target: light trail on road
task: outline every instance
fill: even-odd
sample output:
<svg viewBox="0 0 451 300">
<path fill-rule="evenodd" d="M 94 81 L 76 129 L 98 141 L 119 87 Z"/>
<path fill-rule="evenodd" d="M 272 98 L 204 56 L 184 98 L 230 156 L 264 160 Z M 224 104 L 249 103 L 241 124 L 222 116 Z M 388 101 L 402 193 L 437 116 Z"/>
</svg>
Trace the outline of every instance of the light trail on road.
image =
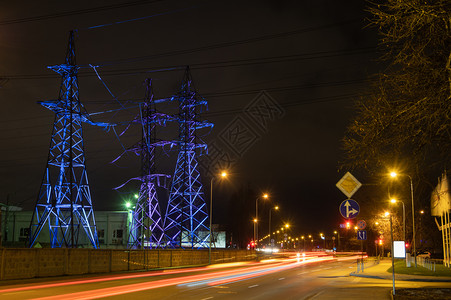
<svg viewBox="0 0 451 300">
<path fill-rule="evenodd" d="M 353 255 L 342 257 L 336 257 L 323 252 L 315 252 L 299 253 L 294 252 L 255 262 L 230 263 L 180 269 L 141 272 L 137 273 L 101 276 L 85 279 L 76 279 L 47 283 L 30 284 L 0 289 L 0 298 L 7 297 L 22 292 L 30 292 L 42 290 L 41 297 L 34 294 L 27 295 L 23 294 L 23 299 L 35 299 L 46 300 L 63 299 L 67 300 L 76 299 L 96 299 L 106 297 L 117 296 L 172 286 L 177 286 L 187 288 L 199 287 L 203 286 L 208 287 L 219 286 L 259 277 L 295 268 L 303 265 L 316 263 L 349 260 L 354 260 L 362 257 L 358 255 Z M 118 282 L 107 287 L 103 284 L 100 289 L 96 283 L 107 283 L 109 282 Z M 64 289 L 75 285 L 76 289 Z M 168 279 L 160 277 L 174 276 Z M 148 279 L 146 282 L 138 282 Z"/>
<path fill-rule="evenodd" d="M 334 261 L 339 259 L 320 253 L 314 253 L 308 254 L 302 258 L 295 255 L 284 259 L 275 259 L 261 263 L 250 264 L 243 268 L 231 270 L 210 272 L 211 273 L 190 275 L 173 278 L 156 280 L 151 282 L 137 283 L 120 286 L 99 289 L 58 295 L 47 297 L 34 298 L 42 300 L 54 300 L 64 298 L 65 300 L 80 299 L 96 299 L 104 297 L 115 296 L 132 293 L 164 287 L 176 285 L 189 287 L 202 285 L 213 286 L 221 285 L 253 278 L 297 267 L 301 265 L 319 262 Z M 339 260 L 353 260 L 360 256 L 348 256 L 350 257 L 340 258 Z M 197 271 L 201 269 L 205 271 L 208 268 L 198 268 L 184 271 L 187 272 Z M 94 281 L 86 280 L 81 283 L 89 283 Z M 168 273 L 160 272 L 156 274 L 168 275 Z M 180 272 L 171 272 L 175 274 Z M 117 280 L 117 276 L 116 278 L 111 280 Z M 132 279 L 132 276 L 127 277 Z"/>
</svg>

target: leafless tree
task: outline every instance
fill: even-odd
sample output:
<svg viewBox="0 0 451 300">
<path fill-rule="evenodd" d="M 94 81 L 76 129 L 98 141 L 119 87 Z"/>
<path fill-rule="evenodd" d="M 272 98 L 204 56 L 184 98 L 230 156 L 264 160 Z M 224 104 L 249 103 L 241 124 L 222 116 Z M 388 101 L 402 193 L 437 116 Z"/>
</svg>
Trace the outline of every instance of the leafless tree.
<svg viewBox="0 0 451 300">
<path fill-rule="evenodd" d="M 357 103 L 357 114 L 349 125 L 344 140 L 344 147 L 347 157 L 343 165 L 350 168 L 361 167 L 376 169 L 401 158 L 410 168 L 411 172 L 433 168 L 443 169 L 450 165 L 451 157 L 451 0 L 387 0 L 377 2 L 369 2 L 368 10 L 372 16 L 368 25 L 376 27 L 380 35 L 380 47 L 383 54 L 381 59 L 389 64 L 386 70 L 377 75 L 371 96 L 360 99 Z"/>
</svg>

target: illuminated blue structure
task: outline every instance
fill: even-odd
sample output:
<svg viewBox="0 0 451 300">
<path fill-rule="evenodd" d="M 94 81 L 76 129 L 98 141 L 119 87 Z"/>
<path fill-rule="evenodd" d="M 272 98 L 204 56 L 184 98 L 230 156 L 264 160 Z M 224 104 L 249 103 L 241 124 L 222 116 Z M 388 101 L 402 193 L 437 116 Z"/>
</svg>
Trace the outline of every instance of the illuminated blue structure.
<svg viewBox="0 0 451 300">
<path fill-rule="evenodd" d="M 79 67 L 76 65 L 74 41 L 74 32 L 70 31 L 69 42 L 64 64 L 48 67 L 62 76 L 59 96 L 57 100 L 39 102 L 45 107 L 55 112 L 55 116 L 47 163 L 32 219 L 30 223 L 30 232 L 29 247 L 33 247 L 39 235 L 44 227 L 48 227 L 50 234 L 50 244 L 52 248 L 63 247 L 75 247 L 79 244 L 81 235 L 85 235 L 93 248 L 98 248 L 98 239 L 85 162 L 82 126 L 83 122 L 107 128 L 108 124 L 92 122 L 89 115 L 80 101 L 77 75 Z"/>
<path fill-rule="evenodd" d="M 209 233 L 207 209 L 202 186 L 197 158 L 202 150 L 207 151 L 207 145 L 198 139 L 197 130 L 208 127 L 212 128 L 213 124 L 208 122 L 199 120 L 199 115 L 208 103 L 194 90 L 189 69 L 187 67 L 180 92 L 172 98 L 178 101 L 179 105 L 179 113 L 176 118 L 179 124 L 179 140 L 177 143 L 179 151 L 171 188 L 165 218 L 164 228 L 169 247 L 174 248 L 201 248 L 209 246 Z"/>
<path fill-rule="evenodd" d="M 163 239 L 164 241 L 163 223 L 157 193 L 156 187 L 166 187 L 167 180 L 170 176 L 162 174 L 156 174 L 155 161 L 155 151 L 157 147 L 162 147 L 172 143 L 165 141 L 157 141 L 156 134 L 156 125 L 163 125 L 172 118 L 164 114 L 157 112 L 153 95 L 151 81 L 149 78 L 147 82 L 146 98 L 145 102 L 141 104 L 140 115 L 134 122 L 142 124 L 142 140 L 135 146 L 127 150 L 134 152 L 141 157 L 141 177 L 131 179 L 141 180 L 141 185 L 137 201 L 131 215 L 129 231 L 128 247 L 138 249 L 164 247 Z"/>
</svg>

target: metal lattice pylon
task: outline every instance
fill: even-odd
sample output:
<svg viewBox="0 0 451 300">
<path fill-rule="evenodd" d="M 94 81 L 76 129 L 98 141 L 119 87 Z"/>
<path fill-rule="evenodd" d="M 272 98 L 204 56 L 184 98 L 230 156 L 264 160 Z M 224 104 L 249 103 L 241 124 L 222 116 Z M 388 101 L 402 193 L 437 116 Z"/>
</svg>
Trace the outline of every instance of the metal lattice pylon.
<svg viewBox="0 0 451 300">
<path fill-rule="evenodd" d="M 192 79 L 188 68 L 186 69 L 181 91 L 173 98 L 179 102 L 179 112 L 177 119 L 179 126 L 179 151 L 169 197 L 167 209 L 165 217 L 165 234 L 168 241 L 168 246 L 174 248 L 180 247 L 185 248 L 200 248 L 209 246 L 209 233 L 207 209 L 200 176 L 198 160 L 197 159 L 199 150 L 207 150 L 207 145 L 199 141 L 196 134 L 198 129 L 214 126 L 213 124 L 205 121 L 198 120 L 202 107 L 207 105 L 207 102 L 197 94 L 192 85 Z"/>
<path fill-rule="evenodd" d="M 155 106 L 155 102 L 153 98 L 151 80 L 147 79 L 146 101 L 142 104 L 140 117 L 137 122 L 142 123 L 142 140 L 134 147 L 129 149 L 141 156 L 141 177 L 138 178 L 142 181 L 137 202 L 133 211 L 131 212 L 132 216 L 130 224 L 128 244 L 128 248 L 155 248 L 164 246 L 163 240 L 164 236 L 162 220 L 156 188 L 158 186 L 166 187 L 166 181 L 170 176 L 162 174 L 156 174 L 155 161 L 155 149 L 170 143 L 165 141 L 157 141 L 156 136 L 156 125 L 165 123 L 169 118 L 169 116 L 157 112 Z"/>
<path fill-rule="evenodd" d="M 49 229 L 51 247 L 78 247 L 80 234 L 85 234 L 93 248 L 98 248 L 98 240 L 85 161 L 82 127 L 83 122 L 100 126 L 107 126 L 107 124 L 92 122 L 88 114 L 80 101 L 77 75 L 78 69 L 75 59 L 74 32 L 70 31 L 69 42 L 64 64 L 48 67 L 62 76 L 59 96 L 57 100 L 39 102 L 45 107 L 55 112 L 55 116 L 47 163 L 30 226 L 29 248 L 34 246 L 43 228 L 47 225 Z"/>
</svg>

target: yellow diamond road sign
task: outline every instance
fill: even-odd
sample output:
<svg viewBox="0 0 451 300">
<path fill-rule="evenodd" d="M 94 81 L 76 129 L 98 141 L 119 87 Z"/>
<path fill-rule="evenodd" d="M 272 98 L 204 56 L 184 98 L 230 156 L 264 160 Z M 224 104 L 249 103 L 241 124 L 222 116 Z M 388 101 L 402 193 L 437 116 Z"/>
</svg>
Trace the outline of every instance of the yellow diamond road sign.
<svg viewBox="0 0 451 300">
<path fill-rule="evenodd" d="M 351 173 L 347 172 L 340 180 L 336 185 L 349 199 L 361 186 L 362 185 Z"/>
</svg>

